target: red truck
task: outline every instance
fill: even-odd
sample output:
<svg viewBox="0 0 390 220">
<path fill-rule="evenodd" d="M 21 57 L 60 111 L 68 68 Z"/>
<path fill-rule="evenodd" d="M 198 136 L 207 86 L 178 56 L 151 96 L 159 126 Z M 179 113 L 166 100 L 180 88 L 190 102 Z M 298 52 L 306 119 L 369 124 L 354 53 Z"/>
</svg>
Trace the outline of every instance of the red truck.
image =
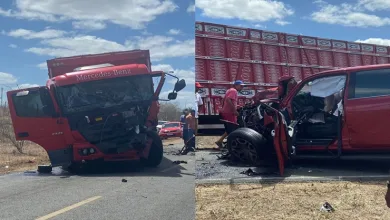
<svg viewBox="0 0 390 220">
<path fill-rule="evenodd" d="M 106 161 L 141 160 L 145 166 L 159 166 L 163 156 L 162 143 L 156 130 L 158 122 L 159 96 L 167 75 L 175 77 L 177 81 L 172 92 L 168 96 L 169 101 L 176 99 L 177 95 L 186 85 L 185 81 L 162 71 L 152 71 L 149 50 L 135 50 L 129 51 L 88 55 L 51 59 L 47 61 L 49 79 L 47 81 L 46 86 L 16 90 L 7 92 L 8 101 L 15 134 L 17 140 L 29 140 L 43 147 L 47 152 L 52 166 L 38 166 L 38 172 L 51 172 L 52 167 L 59 166 L 70 169 L 79 167 L 81 163 L 96 161 Z M 159 80 L 157 86 L 153 83 L 155 79 Z"/>
<path fill-rule="evenodd" d="M 214 129 L 224 129 L 219 120 L 218 113 L 223 96 L 234 80 L 241 79 L 248 85 L 240 94 L 239 105 L 244 106 L 246 102 L 251 102 L 256 94 L 260 97 L 269 97 L 277 98 L 283 95 L 281 90 L 273 89 L 279 86 L 279 78 L 292 76 L 298 82 L 320 72 L 339 68 L 389 63 L 390 48 L 386 46 L 368 44 L 321 38 L 253 29 L 201 22 L 196 22 L 195 26 L 196 44 L 195 50 L 196 60 L 196 81 L 204 86 L 201 92 L 205 105 L 199 111 L 199 130 L 201 134 Z"/>
</svg>

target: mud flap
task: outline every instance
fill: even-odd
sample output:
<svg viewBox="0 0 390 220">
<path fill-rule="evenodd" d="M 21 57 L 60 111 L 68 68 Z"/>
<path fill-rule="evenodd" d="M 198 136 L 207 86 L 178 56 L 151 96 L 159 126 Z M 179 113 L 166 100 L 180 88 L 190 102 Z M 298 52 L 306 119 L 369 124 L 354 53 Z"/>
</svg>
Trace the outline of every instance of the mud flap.
<svg viewBox="0 0 390 220">
<path fill-rule="evenodd" d="M 63 149 L 61 149 L 51 150 L 47 152 L 50 160 L 51 162 L 52 167 L 59 166 L 67 166 L 71 164 L 73 159 L 73 149 L 71 146 Z"/>
</svg>

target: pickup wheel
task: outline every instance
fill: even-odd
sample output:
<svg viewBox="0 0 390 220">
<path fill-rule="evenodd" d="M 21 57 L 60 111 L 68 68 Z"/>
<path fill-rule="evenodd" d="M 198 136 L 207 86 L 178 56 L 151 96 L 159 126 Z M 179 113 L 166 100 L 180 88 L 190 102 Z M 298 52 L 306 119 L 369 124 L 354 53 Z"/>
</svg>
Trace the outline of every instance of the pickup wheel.
<svg viewBox="0 0 390 220">
<path fill-rule="evenodd" d="M 152 139 L 152 142 L 148 158 L 142 158 L 141 160 L 143 164 L 147 167 L 157 167 L 161 162 L 163 158 L 163 145 L 162 141 L 159 136 L 155 131 L 149 131 L 147 134 L 150 139 Z"/>
<path fill-rule="evenodd" d="M 240 128 L 230 133 L 227 139 L 227 147 L 230 154 L 233 160 L 239 161 L 247 163 L 256 164 L 258 163 L 261 157 L 264 157 L 265 150 L 267 143 L 266 139 L 259 133 L 252 129 L 248 128 Z"/>
</svg>

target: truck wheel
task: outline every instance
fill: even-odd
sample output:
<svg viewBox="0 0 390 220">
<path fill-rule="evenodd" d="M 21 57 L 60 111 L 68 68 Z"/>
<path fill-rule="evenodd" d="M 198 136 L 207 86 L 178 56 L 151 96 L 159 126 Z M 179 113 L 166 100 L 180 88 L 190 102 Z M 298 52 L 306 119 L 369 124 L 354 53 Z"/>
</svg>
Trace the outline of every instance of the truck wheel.
<svg viewBox="0 0 390 220">
<path fill-rule="evenodd" d="M 230 133 L 227 139 L 227 147 L 230 154 L 233 160 L 236 160 L 247 163 L 256 164 L 259 162 L 260 158 L 265 156 L 264 151 L 267 142 L 265 138 L 259 133 L 252 129 L 248 128 L 238 128 L 238 129 Z"/>
<path fill-rule="evenodd" d="M 163 158 L 163 144 L 159 136 L 156 132 L 152 131 L 149 131 L 147 134 L 150 139 L 152 139 L 152 144 L 150 149 L 148 158 L 143 158 L 142 161 L 145 166 L 150 167 L 157 167 L 161 162 Z"/>
<path fill-rule="evenodd" d="M 42 173 L 47 174 L 52 172 L 52 166 L 50 165 L 38 165 L 38 167 L 37 171 L 40 173 Z"/>
</svg>

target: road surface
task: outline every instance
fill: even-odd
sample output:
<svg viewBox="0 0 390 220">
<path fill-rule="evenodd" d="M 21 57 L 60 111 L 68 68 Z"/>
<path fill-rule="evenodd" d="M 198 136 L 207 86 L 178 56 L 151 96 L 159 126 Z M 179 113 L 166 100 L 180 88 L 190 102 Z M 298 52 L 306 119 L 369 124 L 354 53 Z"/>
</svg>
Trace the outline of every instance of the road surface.
<svg viewBox="0 0 390 220">
<path fill-rule="evenodd" d="M 196 178 L 198 183 L 227 183 L 233 181 L 239 183 L 250 183 L 252 179 L 256 179 L 255 183 L 259 178 L 265 180 L 297 180 L 301 179 L 302 181 L 318 179 L 335 179 L 346 178 L 365 179 L 370 181 L 370 177 L 376 176 L 379 179 L 385 178 L 390 179 L 389 173 L 390 167 L 390 163 L 359 161 L 339 161 L 331 160 L 303 161 L 294 164 L 294 166 L 290 168 L 286 168 L 284 177 L 280 177 L 277 169 L 272 169 L 258 168 L 245 165 L 236 164 L 232 164 L 225 160 L 218 160 L 217 155 L 221 154 L 217 151 L 198 151 L 196 154 Z M 240 173 L 249 169 L 249 168 L 261 174 L 263 174 L 250 177 Z"/>
<path fill-rule="evenodd" d="M 194 155 L 176 156 L 171 153 L 181 147 L 174 145 L 165 147 L 165 157 L 159 168 L 147 169 L 140 171 L 118 170 L 118 164 L 108 165 L 103 171 L 77 175 L 72 175 L 60 169 L 54 169 L 52 174 L 48 175 L 26 172 L 0 176 L 0 219 L 9 220 L 50 219 L 63 220 L 78 219 L 126 219 L 149 220 L 169 220 L 173 219 L 188 220 L 195 219 L 194 209 L 195 205 L 194 186 Z M 187 164 L 173 164 L 177 160 L 187 161 Z M 128 180 L 123 183 L 123 179 Z"/>
</svg>

